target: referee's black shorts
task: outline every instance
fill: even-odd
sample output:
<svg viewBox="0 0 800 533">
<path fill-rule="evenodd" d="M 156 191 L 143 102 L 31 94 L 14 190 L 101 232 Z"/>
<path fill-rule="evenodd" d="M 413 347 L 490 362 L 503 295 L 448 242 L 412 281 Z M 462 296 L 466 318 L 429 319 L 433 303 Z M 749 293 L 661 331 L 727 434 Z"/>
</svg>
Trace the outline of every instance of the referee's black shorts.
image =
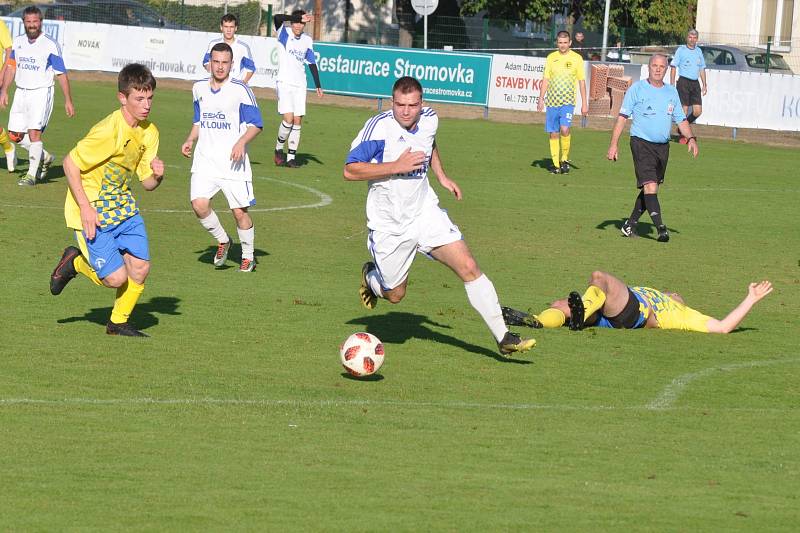
<svg viewBox="0 0 800 533">
<path fill-rule="evenodd" d="M 654 182 L 658 184 L 663 183 L 669 156 L 669 143 L 656 143 L 650 142 L 635 136 L 630 136 L 630 143 L 632 155 L 637 182 L 637 187 L 642 188 L 645 183 Z"/>
<path fill-rule="evenodd" d="M 680 77 L 676 83 L 676 87 L 682 106 L 702 105 L 702 96 L 701 87 L 699 81 L 686 78 Z"/>
</svg>

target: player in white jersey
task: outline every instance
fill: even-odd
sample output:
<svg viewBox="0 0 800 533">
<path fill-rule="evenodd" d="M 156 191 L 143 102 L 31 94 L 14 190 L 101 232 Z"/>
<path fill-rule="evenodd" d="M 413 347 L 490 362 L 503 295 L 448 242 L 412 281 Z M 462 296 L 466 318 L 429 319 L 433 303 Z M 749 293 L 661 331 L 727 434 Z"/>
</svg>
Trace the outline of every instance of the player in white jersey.
<svg viewBox="0 0 800 533">
<path fill-rule="evenodd" d="M 370 309 L 374 308 L 379 297 L 398 304 L 405 295 L 409 272 L 416 251 L 427 255 L 451 268 L 464 283 L 469 301 L 486 323 L 495 339 L 501 354 L 505 356 L 530 349 L 535 345 L 535 340 L 521 338 L 506 328 L 495 288 L 487 276 L 482 273 L 457 227 L 439 205 L 436 193 L 430 186 L 427 174 L 428 167 L 433 169 L 440 184 L 459 200 L 463 197 L 460 188 L 444 172 L 435 139 L 439 119 L 433 109 L 423 106 L 421 85 L 414 77 L 401 77 L 394 85 L 392 92 L 392 110 L 375 116 L 367 122 L 353 142 L 344 169 L 345 180 L 369 182 L 367 201 L 368 248 L 374 259 L 363 265 L 360 294 L 363 305 Z"/>
<path fill-rule="evenodd" d="M 316 60 L 313 49 L 313 39 L 303 32 L 306 23 L 313 21 L 313 15 L 306 13 L 302 10 L 294 10 L 291 15 L 274 15 L 274 23 L 277 31 L 279 68 L 276 80 L 276 88 L 278 100 L 278 113 L 282 115 L 282 120 L 279 126 L 274 159 L 276 165 L 285 165 L 291 168 L 297 168 L 296 152 L 299 144 L 303 116 L 306 114 L 306 95 L 307 87 L 305 65 L 308 64 L 316 87 L 316 92 L 319 97 L 323 96 Z M 288 155 L 284 157 L 283 148 L 288 139 Z M 291 31 L 285 26 L 284 22 L 290 22 Z"/>
<path fill-rule="evenodd" d="M 194 122 L 189 134 L 181 149 L 184 156 L 191 157 L 194 142 L 198 141 L 193 160 L 190 197 L 193 209 L 201 224 L 218 243 L 214 261 L 216 268 L 224 265 L 231 244 L 231 240 L 210 205 L 211 198 L 219 191 L 223 192 L 233 213 L 242 249 L 239 272 L 252 272 L 255 267 L 254 246 L 254 225 L 247 208 L 255 204 L 250 163 L 246 145 L 262 131 L 263 123 L 254 94 L 245 83 L 230 77 L 233 52 L 228 44 L 218 43 L 212 47 L 210 61 L 212 75 L 209 79 L 196 82 L 193 87 L 194 113 Z"/>
<path fill-rule="evenodd" d="M 211 73 L 210 60 L 210 55 L 212 47 L 217 43 L 224 42 L 230 46 L 233 52 L 233 59 L 231 69 L 230 77 L 248 83 L 255 71 L 255 65 L 249 45 L 243 41 L 236 38 L 236 32 L 238 29 L 238 20 L 236 16 L 232 14 L 226 14 L 222 16 L 220 23 L 220 30 L 223 37 L 212 40 L 208 46 L 203 59 L 203 66 Z"/>
<path fill-rule="evenodd" d="M 18 185 L 33 186 L 38 181 L 45 181 L 48 169 L 56 157 L 44 150 L 42 136 L 52 112 L 54 95 L 54 78 L 58 81 L 64 94 L 66 115 L 71 118 L 74 114 L 74 107 L 72 102 L 69 82 L 60 47 L 57 42 L 42 32 L 43 13 L 35 6 L 28 6 L 23 12 L 22 18 L 26 34 L 14 38 L 11 55 L 8 61 L 0 91 L 0 108 L 5 108 L 8 104 L 8 88 L 13 78 L 17 87 L 9 115 L 8 129 L 12 134 L 12 139 L 19 139 L 19 144 L 29 152 L 29 169 L 26 175 L 18 181 Z"/>
</svg>

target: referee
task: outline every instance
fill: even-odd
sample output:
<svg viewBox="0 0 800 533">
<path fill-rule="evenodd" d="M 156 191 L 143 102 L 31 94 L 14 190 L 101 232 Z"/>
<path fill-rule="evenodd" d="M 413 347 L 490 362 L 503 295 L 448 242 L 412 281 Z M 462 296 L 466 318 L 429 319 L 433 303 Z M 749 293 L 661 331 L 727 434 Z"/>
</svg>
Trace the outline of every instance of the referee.
<svg viewBox="0 0 800 533">
<path fill-rule="evenodd" d="M 668 63 L 667 56 L 656 54 L 649 59 L 647 79 L 636 82 L 626 92 L 613 132 L 607 155 L 608 160 L 618 160 L 618 142 L 628 118 L 632 119 L 630 134 L 630 144 L 639 193 L 630 216 L 622 225 L 621 230 L 624 237 L 637 237 L 636 226 L 641 215 L 647 211 L 657 229 L 659 242 L 667 242 L 669 238 L 668 230 L 662 219 L 660 206 L 657 195 L 659 184 L 663 183 L 669 155 L 669 142 L 672 123 L 676 123 L 681 134 L 688 139 L 688 150 L 695 158 L 698 153 L 697 141 L 681 107 L 677 90 L 671 85 L 663 83 Z"/>
<path fill-rule="evenodd" d="M 684 113 L 688 121 L 691 125 L 702 113 L 702 98 L 707 92 L 707 87 L 705 70 L 706 66 L 702 50 L 697 44 L 699 34 L 696 29 L 690 29 L 687 34 L 686 45 L 681 45 L 676 51 L 670 66 L 670 85 L 676 85 Z M 685 137 L 681 136 L 679 142 L 684 145 L 687 141 Z M 676 84 L 676 70 L 679 77 Z M 689 113 L 689 105 L 692 109 Z"/>
</svg>

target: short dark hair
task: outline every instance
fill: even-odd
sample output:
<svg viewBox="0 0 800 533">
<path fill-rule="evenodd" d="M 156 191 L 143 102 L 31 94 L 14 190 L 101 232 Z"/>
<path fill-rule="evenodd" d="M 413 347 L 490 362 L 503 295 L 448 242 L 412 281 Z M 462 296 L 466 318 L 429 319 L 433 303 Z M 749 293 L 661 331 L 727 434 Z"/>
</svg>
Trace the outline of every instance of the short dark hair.
<svg viewBox="0 0 800 533">
<path fill-rule="evenodd" d="M 405 76 L 400 78 L 393 84 L 392 95 L 396 93 L 405 94 L 416 92 L 423 93 L 422 85 L 417 79 L 409 76 Z"/>
<path fill-rule="evenodd" d="M 118 91 L 128 96 L 131 90 L 148 91 L 154 91 L 156 88 L 156 80 L 151 71 L 144 65 L 137 63 L 130 63 L 121 70 L 118 76 Z"/>
<path fill-rule="evenodd" d="M 221 25 L 225 22 L 233 22 L 236 27 L 238 27 L 238 21 L 237 17 L 233 14 L 228 13 L 222 16 L 220 21 L 220 25 Z"/>
<path fill-rule="evenodd" d="M 44 17 L 42 11 L 38 7 L 34 5 L 30 5 L 23 10 L 22 15 L 23 20 L 26 15 L 37 15 L 41 21 Z"/>
<path fill-rule="evenodd" d="M 563 30 L 558 32 L 556 37 L 557 39 L 563 37 L 565 37 L 571 40 L 571 36 L 569 32 L 565 30 Z"/>
<path fill-rule="evenodd" d="M 233 54 L 232 48 L 226 42 L 221 42 L 216 44 L 211 48 L 210 53 L 217 52 L 228 52 L 232 60 Z"/>
<path fill-rule="evenodd" d="M 302 23 L 302 17 L 307 13 L 303 10 L 300 9 L 292 11 L 291 16 L 291 23 Z"/>
</svg>

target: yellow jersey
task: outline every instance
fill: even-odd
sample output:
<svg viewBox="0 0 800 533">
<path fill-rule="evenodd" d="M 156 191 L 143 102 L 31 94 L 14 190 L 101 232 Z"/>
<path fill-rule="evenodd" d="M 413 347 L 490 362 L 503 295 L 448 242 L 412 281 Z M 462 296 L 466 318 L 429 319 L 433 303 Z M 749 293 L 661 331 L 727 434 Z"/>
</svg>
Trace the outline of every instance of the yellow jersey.
<svg viewBox="0 0 800 533">
<path fill-rule="evenodd" d="M 543 76 L 548 82 L 545 98 L 545 105 L 550 108 L 565 105 L 576 105 L 576 82 L 585 79 L 583 57 L 570 49 L 565 55 L 557 51 L 550 53 L 547 57 Z"/>
<path fill-rule="evenodd" d="M 157 155 L 159 143 L 158 129 L 148 121 L 143 121 L 133 128 L 125 120 L 121 110 L 117 110 L 96 124 L 68 155 L 80 170 L 83 188 L 89 200 L 96 209 L 101 227 L 114 226 L 137 214 L 138 209 L 130 187 L 132 177 L 142 181 L 152 176 L 151 162 Z M 69 228 L 82 230 L 80 210 L 72 194 L 68 190 L 65 205 L 65 219 Z"/>
<path fill-rule="evenodd" d="M 673 329 L 708 333 L 707 323 L 711 318 L 681 303 L 663 292 L 647 287 L 630 287 L 640 301 L 640 312 L 644 312 L 646 318 L 651 312 L 654 316 L 660 329 Z"/>
<path fill-rule="evenodd" d="M 4 21 L 0 20 L 0 54 L 3 54 L 3 61 L 9 58 L 4 55 L 6 49 L 12 47 L 12 38 L 9 31 L 8 27 Z"/>
</svg>

